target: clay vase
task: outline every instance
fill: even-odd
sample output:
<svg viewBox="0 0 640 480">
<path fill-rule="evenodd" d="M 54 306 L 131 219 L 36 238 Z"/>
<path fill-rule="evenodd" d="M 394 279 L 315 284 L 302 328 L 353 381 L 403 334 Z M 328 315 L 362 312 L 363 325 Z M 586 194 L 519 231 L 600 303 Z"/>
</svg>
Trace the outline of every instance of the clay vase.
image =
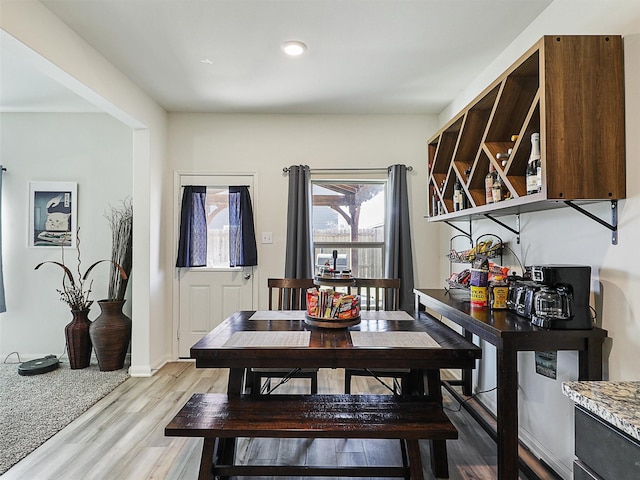
<svg viewBox="0 0 640 480">
<path fill-rule="evenodd" d="M 98 362 L 100 371 L 110 371 L 122 369 L 131 339 L 132 320 L 121 311 L 125 301 L 113 300 L 101 300 L 97 302 L 101 309 L 101 313 L 92 323 L 89 331 Z"/>
<path fill-rule="evenodd" d="M 68 356 L 71 369 L 80 369 L 88 367 L 90 363 L 92 344 L 89 333 L 91 323 L 88 318 L 89 308 L 82 310 L 71 310 L 72 316 L 72 320 L 65 328 L 65 334 L 67 345 Z"/>
</svg>

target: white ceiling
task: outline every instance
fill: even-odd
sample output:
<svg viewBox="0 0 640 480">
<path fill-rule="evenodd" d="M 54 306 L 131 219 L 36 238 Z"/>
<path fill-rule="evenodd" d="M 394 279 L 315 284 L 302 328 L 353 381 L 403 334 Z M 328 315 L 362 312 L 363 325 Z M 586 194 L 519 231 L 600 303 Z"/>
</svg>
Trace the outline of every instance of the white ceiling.
<svg viewBox="0 0 640 480">
<path fill-rule="evenodd" d="M 230 113 L 439 113 L 454 98 L 550 4 L 553 0 L 40 0 L 43 4 L 167 110 Z M 82 109 L 85 104 L 42 72 L 21 62 L 20 56 L 6 51 L 2 43 L 0 72 L 0 111 L 46 111 Z M 285 40 L 300 40 L 309 46 L 303 57 L 287 58 L 279 48 Z"/>
</svg>

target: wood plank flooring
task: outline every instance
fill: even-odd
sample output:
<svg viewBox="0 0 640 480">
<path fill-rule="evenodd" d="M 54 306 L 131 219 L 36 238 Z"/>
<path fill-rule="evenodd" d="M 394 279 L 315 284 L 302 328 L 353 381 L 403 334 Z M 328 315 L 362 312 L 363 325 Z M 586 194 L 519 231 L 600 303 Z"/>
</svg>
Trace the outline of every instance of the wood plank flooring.
<svg viewBox="0 0 640 480">
<path fill-rule="evenodd" d="M 2 476 L 1 480 L 112 480 L 184 480 L 197 479 L 202 439 L 167 438 L 163 433 L 164 427 L 194 392 L 226 392 L 227 370 L 197 369 L 192 362 L 168 363 L 152 378 L 130 378 L 64 429 Z M 385 465 L 401 463 L 399 441 L 346 439 L 240 439 L 238 443 L 238 460 L 251 464 L 286 464 Z M 496 445 L 467 413 L 447 410 L 447 414 L 459 431 L 460 439 L 448 442 L 450 480 L 492 480 L 496 478 Z M 319 393 L 342 393 L 344 377 L 342 370 L 321 369 L 319 377 Z M 354 377 L 352 392 L 388 393 L 374 378 Z M 277 389 L 282 393 L 308 393 L 308 380 L 293 380 Z M 434 479 L 429 467 L 428 442 L 421 442 L 425 480 Z M 445 393 L 445 407 L 454 410 L 459 406 Z"/>
</svg>

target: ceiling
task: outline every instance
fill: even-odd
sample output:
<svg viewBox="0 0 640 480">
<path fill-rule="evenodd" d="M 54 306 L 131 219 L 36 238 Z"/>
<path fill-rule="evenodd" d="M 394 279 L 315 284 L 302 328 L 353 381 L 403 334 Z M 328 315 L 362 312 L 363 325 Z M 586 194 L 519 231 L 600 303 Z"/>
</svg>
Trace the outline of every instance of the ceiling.
<svg viewBox="0 0 640 480">
<path fill-rule="evenodd" d="M 550 4 L 553 0 L 40 0 L 51 11 L 168 111 L 235 113 L 438 114 Z M 0 111 L 75 111 L 93 107 L 53 81 L 47 74 L 22 62 L 20 56 L 6 51 L 2 41 L 0 73 Z M 290 59 L 279 48 L 286 40 L 300 40 L 309 47 L 303 56 Z"/>
</svg>

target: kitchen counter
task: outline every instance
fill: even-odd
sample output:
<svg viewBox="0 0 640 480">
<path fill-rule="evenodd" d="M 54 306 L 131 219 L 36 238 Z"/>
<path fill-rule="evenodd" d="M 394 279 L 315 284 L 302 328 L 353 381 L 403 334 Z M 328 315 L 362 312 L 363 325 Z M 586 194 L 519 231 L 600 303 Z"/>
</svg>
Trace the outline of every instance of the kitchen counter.
<svg viewBox="0 0 640 480">
<path fill-rule="evenodd" d="M 640 381 L 574 381 L 572 382 L 563 382 L 562 392 L 577 404 L 603 420 L 616 427 L 636 440 L 640 440 Z"/>
</svg>

